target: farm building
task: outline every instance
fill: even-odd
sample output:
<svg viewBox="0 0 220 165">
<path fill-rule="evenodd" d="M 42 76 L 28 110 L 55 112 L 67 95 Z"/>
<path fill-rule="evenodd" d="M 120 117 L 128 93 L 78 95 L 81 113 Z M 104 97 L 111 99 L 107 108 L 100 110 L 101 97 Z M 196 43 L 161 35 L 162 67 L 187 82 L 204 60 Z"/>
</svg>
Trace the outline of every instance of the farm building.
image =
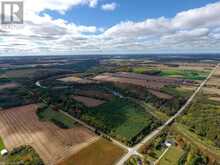
<svg viewBox="0 0 220 165">
<path fill-rule="evenodd" d="M 0 153 L 2 157 L 3 156 L 4 156 L 8 154 L 8 153 L 7 149 L 3 149 L 3 151 L 2 149 Z"/>
</svg>

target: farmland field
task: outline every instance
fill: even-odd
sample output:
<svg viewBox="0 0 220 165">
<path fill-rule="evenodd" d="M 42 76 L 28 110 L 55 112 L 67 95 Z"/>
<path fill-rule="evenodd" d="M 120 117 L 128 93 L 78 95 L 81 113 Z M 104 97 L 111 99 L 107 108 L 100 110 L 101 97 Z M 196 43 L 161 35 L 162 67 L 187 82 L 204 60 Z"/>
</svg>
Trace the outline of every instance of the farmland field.
<svg viewBox="0 0 220 165">
<path fill-rule="evenodd" d="M 163 68 L 159 68 L 158 70 L 158 67 L 153 68 L 149 67 L 135 67 L 137 68 L 133 68 L 133 72 L 143 74 L 147 74 L 156 75 L 164 77 L 171 77 L 182 78 L 190 80 L 202 80 L 206 78 L 208 74 L 209 71 L 195 70 L 186 69 L 182 68 L 177 68 L 179 67 L 173 68 L 169 67 Z"/>
<path fill-rule="evenodd" d="M 160 126 L 168 121 L 184 104 L 210 72 L 217 61 L 203 61 L 203 58 L 194 60 L 191 56 L 185 59 L 167 58 L 158 55 L 148 56 L 131 55 L 127 56 L 100 56 L 64 56 L 32 57 L 23 58 L 17 57 L 12 60 L 4 58 L 0 62 L 0 135 L 10 153 L 17 150 L 21 147 L 30 146 L 46 164 L 73 165 L 111 165 L 116 163 L 126 151 L 119 147 L 125 145 L 128 151 L 134 153 L 131 149 L 141 141 L 154 130 L 160 130 Z M 204 165 L 211 157 L 205 153 L 219 153 L 220 137 L 219 123 L 220 91 L 219 81 L 220 71 L 218 70 L 185 112 L 157 135 L 141 147 L 145 163 L 151 163 L 158 159 L 166 148 L 165 141 L 171 141 L 172 147 L 159 164 L 177 164 L 181 161 L 190 164 L 197 158 L 201 159 Z M 32 150 L 21 149 L 21 160 L 32 156 Z M 140 163 L 140 157 L 128 155 L 131 159 L 126 163 Z M 15 154 L 10 160 L 19 160 Z M 117 141 L 122 144 L 117 145 Z M 88 128 L 94 131 L 92 133 Z M 0 139 L 0 147 L 2 146 Z"/>
<path fill-rule="evenodd" d="M 88 97 L 95 98 L 103 100 L 111 100 L 113 96 L 112 94 L 102 91 L 94 90 L 89 89 L 91 90 L 81 90 L 78 92 L 76 92 L 77 95 L 84 96 Z"/>
<path fill-rule="evenodd" d="M 153 118 L 150 114 L 144 111 L 140 106 L 125 99 L 120 99 L 116 98 L 98 107 L 94 108 L 90 108 L 90 109 L 85 111 L 82 116 L 82 119 L 102 130 L 107 133 L 117 138 L 126 143 L 132 143 L 133 139 L 134 141 L 137 139 L 134 139 L 140 132 L 144 130 L 148 132 L 152 129 L 157 125 L 157 120 Z"/>
<path fill-rule="evenodd" d="M 93 82 L 90 80 L 88 80 L 74 76 L 68 76 L 70 77 L 65 77 L 57 80 L 65 82 L 67 82 L 80 83 L 85 84 Z"/>
<path fill-rule="evenodd" d="M 50 163 L 54 163 L 60 159 L 71 153 L 75 152 L 81 148 L 84 147 L 90 142 L 96 139 L 95 135 L 86 129 L 78 125 L 70 129 L 61 129 L 51 123 L 47 122 L 40 122 L 36 114 L 37 109 L 37 105 L 32 104 L 32 105 L 23 106 L 9 109 L 8 110 L 0 111 L 0 134 L 2 138 L 7 149 L 11 150 L 16 147 L 23 145 L 31 145 L 36 151 L 47 165 L 50 161 Z"/>
<path fill-rule="evenodd" d="M 96 107 L 106 102 L 104 101 L 88 97 L 80 96 L 73 96 L 73 99 L 84 104 L 85 106 L 90 107 Z"/>
<path fill-rule="evenodd" d="M 77 153 L 63 161 L 58 164 L 59 165 L 72 165 L 73 163 L 77 165 L 111 165 L 115 163 L 125 152 L 124 150 L 115 145 L 108 141 L 104 139 L 100 139 L 87 147 L 83 149 Z"/>
<path fill-rule="evenodd" d="M 0 90 L 7 89 L 16 88 L 17 86 L 17 84 L 13 83 L 5 83 L 7 84 L 0 85 Z"/>
<path fill-rule="evenodd" d="M 107 73 L 94 77 L 94 80 L 102 81 L 107 82 L 111 82 L 129 84 L 145 87 L 145 88 L 154 89 L 158 90 L 167 85 L 175 85 L 182 84 L 183 82 L 183 80 L 174 78 L 165 78 L 158 76 L 144 75 L 140 74 L 123 72 L 121 72 L 112 74 Z"/>
</svg>

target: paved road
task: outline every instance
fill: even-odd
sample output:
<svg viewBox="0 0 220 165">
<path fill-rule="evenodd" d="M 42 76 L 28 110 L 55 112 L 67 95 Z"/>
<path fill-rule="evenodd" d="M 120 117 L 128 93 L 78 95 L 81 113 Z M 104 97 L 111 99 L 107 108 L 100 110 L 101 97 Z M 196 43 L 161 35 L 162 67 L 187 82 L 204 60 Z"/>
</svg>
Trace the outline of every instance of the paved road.
<svg viewBox="0 0 220 165">
<path fill-rule="evenodd" d="M 184 105 L 185 106 L 182 106 L 180 110 L 165 123 L 161 126 L 152 132 L 147 136 L 139 143 L 132 148 L 130 148 L 129 152 L 123 157 L 118 161 L 117 165 L 123 165 L 132 155 L 136 155 L 133 153 L 137 153 L 139 148 L 144 144 L 145 144 L 150 140 L 160 133 L 163 129 L 173 122 L 177 117 L 181 115 L 181 114 L 188 106 L 201 89 L 207 82 L 219 66 L 219 63 L 211 72 L 208 76 L 200 85 L 193 94 Z"/>
</svg>

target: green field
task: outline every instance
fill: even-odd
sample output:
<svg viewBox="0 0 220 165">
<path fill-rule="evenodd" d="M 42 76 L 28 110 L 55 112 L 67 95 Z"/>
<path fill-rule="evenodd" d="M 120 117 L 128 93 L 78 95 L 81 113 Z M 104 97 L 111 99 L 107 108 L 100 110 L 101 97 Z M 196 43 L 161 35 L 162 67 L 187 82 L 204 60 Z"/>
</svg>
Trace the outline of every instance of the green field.
<svg viewBox="0 0 220 165">
<path fill-rule="evenodd" d="M 172 146 L 167 152 L 164 156 L 160 161 L 159 164 L 162 165 L 177 165 L 180 158 L 184 152 L 181 148 L 174 146 Z"/>
<path fill-rule="evenodd" d="M 58 126 L 62 128 L 70 128 L 74 127 L 76 123 L 74 122 L 76 121 L 72 121 L 74 120 L 66 116 L 62 113 L 58 111 L 52 110 L 53 109 L 46 107 L 42 107 L 44 108 L 40 108 L 37 113 L 38 117 L 42 120 L 46 121 L 50 121 L 57 125 Z"/>
<path fill-rule="evenodd" d="M 82 116 L 82 119 L 86 121 L 97 128 L 111 135 L 112 136 L 117 138 L 124 142 L 128 142 L 130 141 L 141 132 L 144 130 L 145 134 L 152 130 L 156 125 L 157 120 L 153 118 L 150 114 L 144 111 L 141 107 L 134 103 L 128 100 L 116 98 L 100 106 L 95 108 L 91 108 L 85 111 Z"/>
<path fill-rule="evenodd" d="M 1 137 L 0 138 L 0 151 L 5 148 L 4 143 Z"/>
<path fill-rule="evenodd" d="M 208 76 L 208 72 L 197 71 L 189 70 L 162 70 L 160 74 L 161 76 L 170 77 L 181 77 L 185 79 L 194 80 L 203 80 Z"/>
<path fill-rule="evenodd" d="M 189 70 L 175 69 L 164 69 L 162 70 L 154 68 L 156 69 L 154 69 L 146 67 L 136 67 L 138 68 L 133 68 L 132 71 L 136 73 L 144 74 L 148 74 L 161 76 L 166 77 L 178 77 L 190 80 L 203 80 L 208 76 L 208 72 L 202 71 Z"/>
<path fill-rule="evenodd" d="M 85 148 L 86 149 L 83 149 L 74 155 L 69 158 L 65 160 L 59 164 L 57 165 L 74 165 L 72 164 L 81 165 L 111 165 L 117 162 L 118 159 L 124 154 L 125 154 L 125 151 L 117 146 L 108 141 L 104 139 L 99 139 L 99 140 Z"/>
</svg>

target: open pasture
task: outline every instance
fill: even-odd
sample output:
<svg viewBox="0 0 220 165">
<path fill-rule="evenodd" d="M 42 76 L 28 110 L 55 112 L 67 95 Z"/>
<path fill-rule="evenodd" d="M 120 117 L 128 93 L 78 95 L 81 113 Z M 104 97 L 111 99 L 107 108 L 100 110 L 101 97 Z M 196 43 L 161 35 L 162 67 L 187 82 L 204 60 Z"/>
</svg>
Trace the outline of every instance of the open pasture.
<svg viewBox="0 0 220 165">
<path fill-rule="evenodd" d="M 59 160 L 63 158 L 67 155 L 75 152 L 85 146 L 90 142 L 96 139 L 95 135 L 86 129 L 82 127 L 77 125 L 70 129 L 61 129 L 51 123 L 47 122 L 42 122 L 38 120 L 36 113 L 37 109 L 37 105 L 31 104 L 32 105 L 23 106 L 15 108 L 8 109 L 0 112 L 0 134 L 2 138 L 7 149 L 11 150 L 16 147 L 23 145 L 29 145 L 33 147 L 43 160 L 47 164 L 55 164 L 57 160 Z"/>
</svg>

